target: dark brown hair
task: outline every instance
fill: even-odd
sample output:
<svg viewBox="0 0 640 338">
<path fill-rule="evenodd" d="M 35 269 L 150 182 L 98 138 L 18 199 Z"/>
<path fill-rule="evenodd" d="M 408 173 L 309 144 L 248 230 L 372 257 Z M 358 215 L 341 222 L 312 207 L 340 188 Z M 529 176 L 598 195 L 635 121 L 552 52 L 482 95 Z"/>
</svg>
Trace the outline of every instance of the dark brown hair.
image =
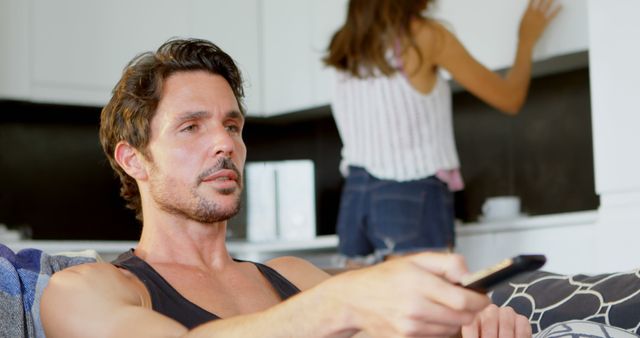
<svg viewBox="0 0 640 338">
<path fill-rule="evenodd" d="M 222 76 L 230 86 L 243 114 L 245 110 L 242 100 L 244 96 L 241 73 L 231 57 L 214 44 L 206 40 L 194 39 L 171 39 L 158 48 L 157 52 L 148 52 L 137 55 L 124 69 L 122 76 L 112 91 L 112 98 L 101 111 L 100 140 L 103 150 L 121 182 L 120 194 L 126 200 L 128 208 L 135 210 L 137 219 L 142 220 L 141 200 L 137 182 L 119 166 L 114 157 L 115 146 L 121 141 L 125 141 L 151 159 L 147 148 L 150 138 L 150 124 L 160 100 L 164 81 L 171 75 L 177 72 L 203 70 Z"/>
<path fill-rule="evenodd" d="M 362 78 L 374 75 L 374 69 L 378 69 L 385 75 L 393 74 L 396 70 L 388 62 L 385 55 L 389 48 L 395 48 L 395 43 L 408 41 L 410 47 L 415 48 L 420 58 L 423 58 L 410 31 L 411 19 L 420 16 L 420 12 L 428 6 L 434 0 L 350 0 L 345 24 L 334 34 L 328 49 L 328 53 L 324 59 L 325 64 L 347 72 L 356 77 Z"/>
</svg>

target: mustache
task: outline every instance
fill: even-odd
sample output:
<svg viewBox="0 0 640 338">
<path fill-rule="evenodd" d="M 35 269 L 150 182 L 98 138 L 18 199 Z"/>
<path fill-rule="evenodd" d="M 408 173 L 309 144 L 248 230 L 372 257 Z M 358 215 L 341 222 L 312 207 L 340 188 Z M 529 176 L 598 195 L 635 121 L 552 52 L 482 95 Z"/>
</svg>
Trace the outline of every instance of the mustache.
<svg viewBox="0 0 640 338">
<path fill-rule="evenodd" d="M 242 176 L 240 172 L 230 158 L 221 158 L 218 162 L 211 167 L 207 169 L 198 176 L 198 184 L 202 183 L 205 179 L 214 173 L 220 170 L 232 170 L 237 175 L 238 179 L 238 183 L 242 182 Z"/>
</svg>

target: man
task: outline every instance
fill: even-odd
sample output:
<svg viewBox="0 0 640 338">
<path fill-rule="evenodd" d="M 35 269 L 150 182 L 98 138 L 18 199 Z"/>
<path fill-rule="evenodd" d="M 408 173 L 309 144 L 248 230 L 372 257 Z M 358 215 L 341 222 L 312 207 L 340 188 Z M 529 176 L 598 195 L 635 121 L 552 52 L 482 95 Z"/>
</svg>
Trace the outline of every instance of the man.
<svg viewBox="0 0 640 338">
<path fill-rule="evenodd" d="M 41 300 L 41 316 L 47 337 L 192 336 L 239 337 L 346 337 L 361 333 L 377 337 L 451 336 L 464 324 L 463 334 L 470 337 L 481 336 L 525 337 L 531 335 L 527 320 L 510 310 L 490 306 L 485 296 L 454 285 L 467 272 L 460 256 L 439 254 L 419 254 L 332 277 L 303 260 L 291 257 L 275 258 L 264 265 L 231 259 L 225 244 L 226 221 L 238 211 L 246 149 L 242 139 L 244 111 L 241 101 L 243 94 L 240 74 L 230 57 L 210 42 L 199 40 L 174 40 L 166 43 L 155 53 L 141 54 L 128 65 L 101 117 L 101 141 L 106 154 L 123 183 L 121 193 L 143 224 L 141 238 L 135 250 L 124 254 L 113 264 L 88 264 L 69 268 L 53 276 Z"/>
</svg>

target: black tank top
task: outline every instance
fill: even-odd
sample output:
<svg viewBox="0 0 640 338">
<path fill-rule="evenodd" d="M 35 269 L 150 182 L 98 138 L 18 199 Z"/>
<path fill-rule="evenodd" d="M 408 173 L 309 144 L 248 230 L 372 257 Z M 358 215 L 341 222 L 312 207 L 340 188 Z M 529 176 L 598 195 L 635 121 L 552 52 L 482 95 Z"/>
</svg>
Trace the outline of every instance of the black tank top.
<svg viewBox="0 0 640 338">
<path fill-rule="evenodd" d="M 206 322 L 221 318 L 216 315 L 207 311 L 183 297 L 157 272 L 148 264 L 143 260 L 133 254 L 133 249 L 122 254 L 111 263 L 120 268 L 126 269 L 132 273 L 143 282 L 149 293 L 151 298 L 153 310 L 169 317 L 179 322 L 189 329 Z M 284 300 L 300 292 L 298 288 L 276 271 L 268 266 L 258 263 L 253 263 L 263 275 L 271 284 L 282 299 Z"/>
</svg>

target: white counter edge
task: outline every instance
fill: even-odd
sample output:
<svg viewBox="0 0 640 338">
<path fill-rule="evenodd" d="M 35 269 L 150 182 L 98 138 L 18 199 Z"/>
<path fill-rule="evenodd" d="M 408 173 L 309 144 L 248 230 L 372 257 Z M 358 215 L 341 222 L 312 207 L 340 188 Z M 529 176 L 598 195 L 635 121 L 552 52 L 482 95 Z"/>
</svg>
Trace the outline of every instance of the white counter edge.
<svg viewBox="0 0 640 338">
<path fill-rule="evenodd" d="M 458 224 L 456 228 L 457 235 L 461 237 L 487 233 L 510 232 L 557 227 L 594 225 L 598 219 L 598 210 L 584 211 L 547 215 L 524 217 L 508 221 Z M 259 253 L 278 253 L 334 250 L 338 244 L 338 235 L 324 235 L 312 239 L 295 241 L 259 242 L 251 242 L 231 240 L 227 242 L 229 251 L 233 255 L 239 255 Z M 35 248 L 51 254 L 66 251 L 80 251 L 90 249 L 95 250 L 99 253 L 116 254 L 134 248 L 137 242 L 133 241 L 105 241 L 83 240 L 22 240 L 2 243 L 15 251 L 30 248 Z"/>
<path fill-rule="evenodd" d="M 456 234 L 459 236 L 468 236 L 487 233 L 512 232 L 556 227 L 579 226 L 588 226 L 595 225 L 598 220 L 598 210 L 584 211 L 525 217 L 510 220 L 460 224 L 456 226 Z"/>
<path fill-rule="evenodd" d="M 14 251 L 31 248 L 35 248 L 51 254 L 68 251 L 94 250 L 102 254 L 115 254 L 123 252 L 135 247 L 137 243 L 136 241 L 105 241 L 83 240 L 21 240 L 19 241 L 11 241 L 2 243 Z M 325 236 L 319 236 L 313 239 L 296 241 L 266 242 L 255 242 L 235 241 L 231 240 L 226 243 L 229 251 L 232 255 L 261 252 L 268 252 L 275 253 L 279 252 L 308 251 L 330 249 L 336 248 L 338 243 L 338 239 L 336 235 L 329 235 Z"/>
</svg>

